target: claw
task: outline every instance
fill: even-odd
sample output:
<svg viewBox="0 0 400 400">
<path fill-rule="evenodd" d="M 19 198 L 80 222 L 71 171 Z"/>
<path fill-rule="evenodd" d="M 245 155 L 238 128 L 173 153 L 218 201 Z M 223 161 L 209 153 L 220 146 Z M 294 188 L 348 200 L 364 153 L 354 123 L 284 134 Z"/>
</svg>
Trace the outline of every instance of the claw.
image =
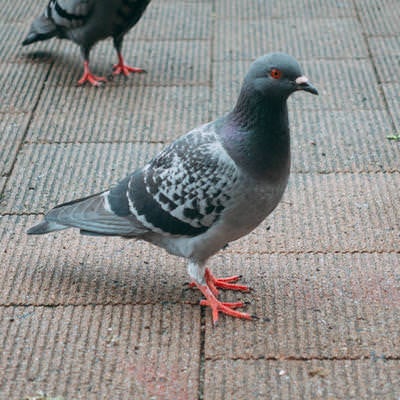
<svg viewBox="0 0 400 400">
<path fill-rule="evenodd" d="M 91 73 L 89 66 L 88 61 L 84 61 L 84 72 L 82 77 L 77 83 L 78 85 L 82 85 L 87 82 L 94 86 L 100 86 L 104 83 L 107 82 L 107 78 L 97 76 Z"/>
<path fill-rule="evenodd" d="M 201 300 L 200 305 L 206 306 L 210 307 L 212 311 L 213 322 L 214 326 L 217 323 L 220 312 L 227 315 L 237 318 L 245 319 L 249 320 L 253 319 L 253 316 L 249 314 L 235 310 L 237 308 L 241 308 L 244 304 L 241 302 L 236 302 L 232 303 L 224 302 L 219 301 L 208 286 L 206 285 L 195 284 L 207 299 Z"/>
<path fill-rule="evenodd" d="M 128 76 L 131 72 L 134 73 L 142 73 L 146 72 L 144 69 L 136 67 L 132 67 L 125 64 L 123 57 L 121 53 L 118 53 L 118 56 L 119 62 L 113 66 L 113 70 L 112 74 L 115 76 L 116 75 L 123 74 L 124 76 Z"/>
</svg>

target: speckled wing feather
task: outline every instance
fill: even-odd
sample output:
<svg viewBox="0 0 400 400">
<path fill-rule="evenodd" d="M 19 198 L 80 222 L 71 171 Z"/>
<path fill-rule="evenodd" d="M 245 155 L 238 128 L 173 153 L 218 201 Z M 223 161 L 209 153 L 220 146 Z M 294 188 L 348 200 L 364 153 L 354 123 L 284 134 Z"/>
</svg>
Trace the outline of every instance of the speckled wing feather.
<svg viewBox="0 0 400 400">
<path fill-rule="evenodd" d="M 48 18 L 50 18 L 58 28 L 68 30 L 80 27 L 85 24 L 93 11 L 95 4 L 95 0 L 50 0 L 47 8 L 45 12 Z"/>
<path fill-rule="evenodd" d="M 189 133 L 169 146 L 141 170 L 136 172 L 114 189 L 110 191 L 109 202 L 112 210 L 120 215 L 133 214 L 142 225 L 152 231 L 165 234 L 195 236 L 205 232 L 219 219 L 222 213 L 231 201 L 231 194 L 238 177 L 238 171 L 236 165 L 226 152 L 213 129 L 213 124 L 207 124 Z"/>
<path fill-rule="evenodd" d="M 95 0 L 50 0 L 44 12 L 33 21 L 29 32 L 22 44 L 24 45 L 28 45 L 37 41 L 49 39 L 55 36 L 62 38 L 70 38 L 69 32 L 74 29 L 79 28 L 86 24 L 91 15 L 95 5 Z"/>
</svg>

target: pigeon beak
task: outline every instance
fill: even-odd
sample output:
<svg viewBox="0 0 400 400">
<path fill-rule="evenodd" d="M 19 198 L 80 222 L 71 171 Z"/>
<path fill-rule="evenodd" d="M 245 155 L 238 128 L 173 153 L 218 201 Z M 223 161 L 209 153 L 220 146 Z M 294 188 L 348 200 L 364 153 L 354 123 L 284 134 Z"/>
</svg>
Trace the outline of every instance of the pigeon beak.
<svg viewBox="0 0 400 400">
<path fill-rule="evenodd" d="M 296 90 L 302 90 L 313 94 L 318 95 L 318 90 L 309 82 L 307 77 L 305 76 L 301 76 L 295 79 L 296 86 Z"/>
</svg>

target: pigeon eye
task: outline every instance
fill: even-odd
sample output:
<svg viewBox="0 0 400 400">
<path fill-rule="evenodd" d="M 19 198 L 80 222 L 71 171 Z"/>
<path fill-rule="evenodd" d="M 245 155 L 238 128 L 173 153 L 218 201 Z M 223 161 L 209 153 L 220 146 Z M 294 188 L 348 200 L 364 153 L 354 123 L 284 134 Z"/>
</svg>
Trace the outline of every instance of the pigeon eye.
<svg viewBox="0 0 400 400">
<path fill-rule="evenodd" d="M 270 76 L 274 79 L 280 79 L 282 77 L 282 73 L 279 69 L 273 68 L 270 72 Z"/>
</svg>

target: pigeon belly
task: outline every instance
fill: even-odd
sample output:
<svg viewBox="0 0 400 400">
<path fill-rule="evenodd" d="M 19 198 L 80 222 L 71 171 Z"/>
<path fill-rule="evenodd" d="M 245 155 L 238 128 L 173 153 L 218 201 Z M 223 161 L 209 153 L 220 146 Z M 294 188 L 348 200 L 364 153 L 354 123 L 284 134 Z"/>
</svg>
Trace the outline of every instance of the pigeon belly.
<svg viewBox="0 0 400 400">
<path fill-rule="evenodd" d="M 93 9 L 87 21 L 84 25 L 74 28 L 69 29 L 66 33 L 67 37 L 79 45 L 90 47 L 99 41 L 107 38 L 121 35 L 127 33 L 138 21 L 144 12 L 150 0 L 141 0 L 138 4 L 134 3 L 130 5 L 120 1 L 109 2 L 107 1 L 99 1 Z"/>
<path fill-rule="evenodd" d="M 228 243 L 236 240 L 249 233 L 257 227 L 275 208 L 278 204 L 282 196 L 287 185 L 288 174 L 283 177 L 279 183 L 256 182 L 249 178 L 241 180 L 242 184 L 236 191 L 237 195 L 234 199 L 231 206 L 226 208 L 220 219 L 205 232 L 199 235 L 193 237 L 185 236 L 162 235 L 154 232 L 146 235 L 141 238 L 165 249 L 171 254 L 199 261 L 204 261 L 213 255 Z"/>
</svg>

